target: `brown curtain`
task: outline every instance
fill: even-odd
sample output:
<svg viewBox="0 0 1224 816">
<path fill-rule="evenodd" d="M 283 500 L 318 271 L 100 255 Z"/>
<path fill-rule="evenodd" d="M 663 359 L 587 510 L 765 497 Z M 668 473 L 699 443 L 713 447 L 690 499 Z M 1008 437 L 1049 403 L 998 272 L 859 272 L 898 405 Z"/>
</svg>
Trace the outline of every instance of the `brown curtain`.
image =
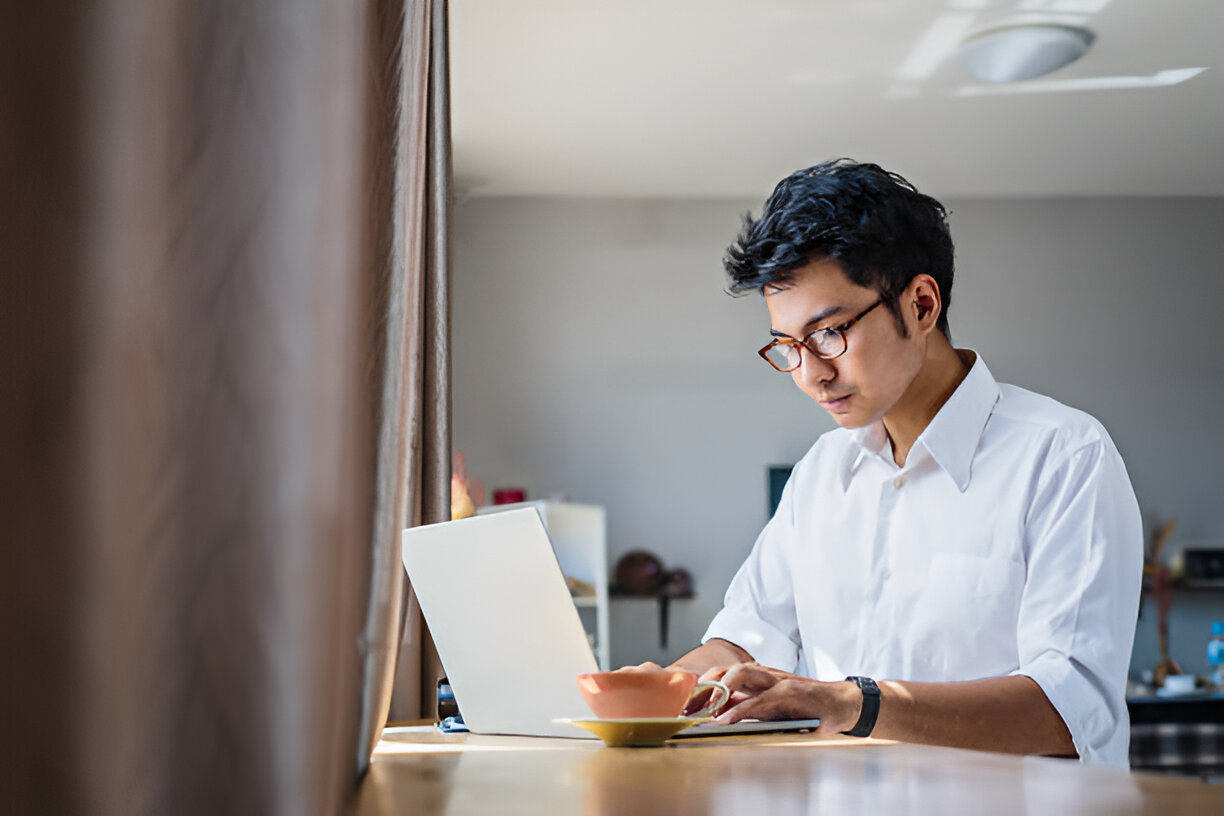
<svg viewBox="0 0 1224 816">
<path fill-rule="evenodd" d="M 403 527 L 449 519 L 450 442 L 449 305 L 451 151 L 450 147 L 447 36 L 447 6 L 444 0 L 397 0 L 380 5 L 378 27 L 381 31 L 381 78 L 376 85 L 383 103 L 372 107 L 388 113 L 375 129 L 374 148 L 377 210 L 383 217 L 372 220 L 377 257 L 387 259 L 385 310 L 374 310 L 375 317 L 384 314 L 388 337 L 382 425 L 386 434 L 378 443 L 380 473 L 396 471 L 397 502 L 394 513 L 378 513 L 377 539 L 393 544 L 375 566 L 372 582 L 378 589 L 368 617 L 370 643 L 378 644 L 367 659 L 367 677 L 380 672 L 376 683 L 367 683 L 363 712 L 362 760 L 367 757 L 389 713 L 391 721 L 410 721 L 432 716 L 434 687 L 440 666 L 400 560 L 399 534 Z"/>
<path fill-rule="evenodd" d="M 408 421 L 408 526 L 450 519 L 450 446 L 451 405 L 449 311 L 451 176 L 447 3 L 443 0 L 409 0 L 409 23 L 405 37 L 404 81 L 405 117 L 412 125 L 401 139 L 402 180 L 404 245 L 410 249 L 405 257 L 411 314 L 416 316 L 408 336 L 406 406 Z M 431 718 L 435 710 L 436 682 L 443 672 L 410 585 L 405 587 L 399 658 L 389 716 L 391 722 Z M 395 569 L 402 575 L 397 538 Z"/>
<path fill-rule="evenodd" d="M 1 801 L 11 813 L 184 814 L 331 814 L 348 805 L 386 714 L 403 605 L 398 540 L 404 521 L 446 518 L 448 441 L 445 53 L 445 4 L 268 0 L 253 4 L 160 0 L 99 0 L 93 3 L 5 3 L 0 18 L 0 359 L 0 539 L 7 558 L 0 576 Z M 420 699 L 432 667 L 418 616 L 407 619 Z M 421 97 L 436 121 L 421 123 Z"/>
</svg>

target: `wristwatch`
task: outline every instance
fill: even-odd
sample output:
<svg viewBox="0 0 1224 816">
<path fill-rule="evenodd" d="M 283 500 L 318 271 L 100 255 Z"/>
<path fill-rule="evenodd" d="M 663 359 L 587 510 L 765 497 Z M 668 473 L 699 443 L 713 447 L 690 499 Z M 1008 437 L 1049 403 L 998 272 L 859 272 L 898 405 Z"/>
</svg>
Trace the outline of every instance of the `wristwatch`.
<svg viewBox="0 0 1224 816">
<path fill-rule="evenodd" d="M 856 683 L 862 691 L 863 699 L 860 717 L 852 729 L 843 733 L 851 736 L 862 737 L 869 737 L 874 727 L 878 716 L 880 701 L 880 689 L 874 680 L 868 677 L 850 676 L 845 679 Z"/>
</svg>

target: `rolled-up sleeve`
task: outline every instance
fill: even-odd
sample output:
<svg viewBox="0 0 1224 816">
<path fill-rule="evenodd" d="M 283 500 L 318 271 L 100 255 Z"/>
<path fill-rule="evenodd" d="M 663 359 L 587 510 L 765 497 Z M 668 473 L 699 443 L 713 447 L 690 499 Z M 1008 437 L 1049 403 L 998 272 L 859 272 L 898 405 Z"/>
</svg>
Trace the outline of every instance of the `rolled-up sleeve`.
<svg viewBox="0 0 1224 816">
<path fill-rule="evenodd" d="M 1068 453 L 1039 485 L 1026 528 L 1027 577 L 1018 620 L 1019 669 L 1013 673 L 1032 677 L 1061 716 L 1083 761 L 1126 768 L 1128 764 L 1129 728 L 1125 692 L 1138 608 L 1143 557 L 1142 524 L 1138 506 L 1120 455 L 1102 429 L 1102 437 Z"/>
<path fill-rule="evenodd" d="M 702 639 L 703 643 L 713 638 L 720 638 L 734 643 L 746 651 L 759 663 L 787 671 L 795 671 L 798 660 L 800 638 L 795 606 L 792 570 L 788 562 L 789 552 L 794 547 L 793 532 L 792 478 L 784 488 L 777 511 L 758 537 L 751 552 L 732 580 L 726 593 L 722 610 L 715 616 Z"/>
</svg>

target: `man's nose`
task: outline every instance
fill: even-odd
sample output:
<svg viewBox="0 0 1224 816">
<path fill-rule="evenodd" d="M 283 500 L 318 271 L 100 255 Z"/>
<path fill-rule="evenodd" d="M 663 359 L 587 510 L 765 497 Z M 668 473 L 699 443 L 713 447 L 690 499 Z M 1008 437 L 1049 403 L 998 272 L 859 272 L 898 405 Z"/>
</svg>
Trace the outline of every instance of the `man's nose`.
<svg viewBox="0 0 1224 816">
<path fill-rule="evenodd" d="M 817 356 L 805 347 L 801 352 L 802 356 L 801 365 L 794 372 L 797 378 L 803 382 L 814 383 L 827 383 L 836 377 L 836 370 L 831 361 Z"/>
</svg>

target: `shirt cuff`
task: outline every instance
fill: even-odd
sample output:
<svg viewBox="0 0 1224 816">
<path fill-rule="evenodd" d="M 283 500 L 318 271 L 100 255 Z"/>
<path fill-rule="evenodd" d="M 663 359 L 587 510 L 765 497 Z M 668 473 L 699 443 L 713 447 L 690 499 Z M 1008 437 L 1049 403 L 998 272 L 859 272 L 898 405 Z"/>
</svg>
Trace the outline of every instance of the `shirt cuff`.
<svg viewBox="0 0 1224 816">
<path fill-rule="evenodd" d="M 747 652 L 758 663 L 785 671 L 794 672 L 797 664 L 798 646 L 785 634 L 755 616 L 724 607 L 714 618 L 702 639 L 702 644 L 713 638 L 720 638 L 735 644 Z"/>
<path fill-rule="evenodd" d="M 1046 652 L 1011 674 L 1027 676 L 1038 684 L 1067 727 L 1081 762 L 1129 768 L 1129 761 L 1126 750 L 1129 739 L 1122 742 L 1122 750 L 1118 750 L 1117 730 L 1129 727 L 1124 700 L 1111 701 L 1101 682 L 1065 655 L 1053 652 Z"/>
</svg>

